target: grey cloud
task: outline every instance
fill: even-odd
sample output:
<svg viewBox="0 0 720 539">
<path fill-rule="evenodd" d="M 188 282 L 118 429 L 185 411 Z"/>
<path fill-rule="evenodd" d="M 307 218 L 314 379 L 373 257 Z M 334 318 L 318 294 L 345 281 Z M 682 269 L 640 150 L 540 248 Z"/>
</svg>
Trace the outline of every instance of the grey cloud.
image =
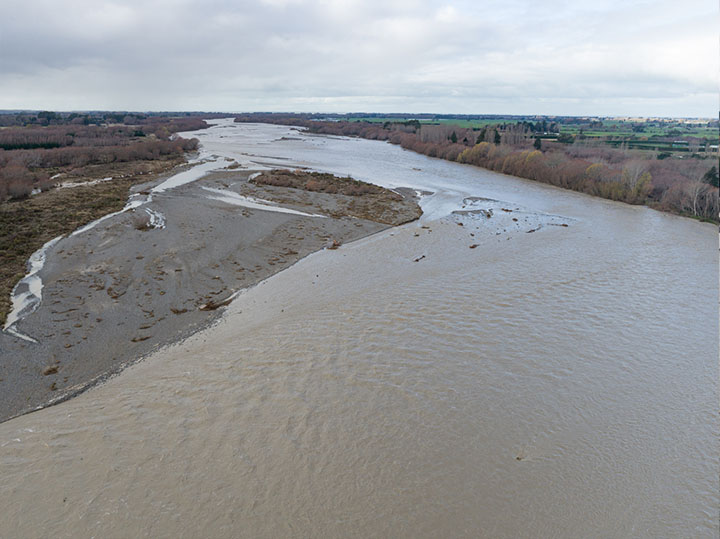
<svg viewBox="0 0 720 539">
<path fill-rule="evenodd" d="M 149 0 L 120 2 L 77 0 L 66 2 L 5 0 L 0 8 L 0 108 L 82 108 L 248 110 L 388 110 L 458 112 L 494 113 L 499 106 L 503 113 L 716 115 L 717 99 L 712 97 L 718 61 L 714 20 L 716 5 L 706 0 L 692 0 L 680 6 L 670 1 L 594 2 L 507 0 L 433 2 L 429 0 L 380 1 L 376 0 L 267 0 L 263 2 L 211 0 L 205 2 Z"/>
</svg>

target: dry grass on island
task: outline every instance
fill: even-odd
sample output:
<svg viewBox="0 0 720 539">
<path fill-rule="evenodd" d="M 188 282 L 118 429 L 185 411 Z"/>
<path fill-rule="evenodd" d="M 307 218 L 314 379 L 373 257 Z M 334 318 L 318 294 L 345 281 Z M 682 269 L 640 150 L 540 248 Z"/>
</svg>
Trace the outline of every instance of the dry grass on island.
<svg viewBox="0 0 720 539">
<path fill-rule="evenodd" d="M 324 212 L 335 218 L 352 217 L 395 226 L 418 219 L 423 212 L 415 202 L 394 191 L 348 177 L 339 177 L 331 174 L 296 170 L 275 169 L 263 173 L 249 181 L 259 187 L 289 188 L 313 193 L 330 195 L 335 208 L 322 207 Z M 276 191 L 272 199 L 282 202 L 278 196 L 282 193 Z"/>
</svg>

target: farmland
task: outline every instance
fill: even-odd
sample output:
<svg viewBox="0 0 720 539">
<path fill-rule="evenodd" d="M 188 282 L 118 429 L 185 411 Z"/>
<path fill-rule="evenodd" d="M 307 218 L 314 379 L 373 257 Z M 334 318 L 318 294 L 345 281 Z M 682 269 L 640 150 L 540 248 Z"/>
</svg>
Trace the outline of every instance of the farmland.
<svg viewBox="0 0 720 539">
<path fill-rule="evenodd" d="M 615 147 L 623 145 L 632 149 L 681 154 L 698 152 L 705 153 L 717 149 L 710 147 L 718 143 L 719 121 L 714 119 L 633 118 L 583 117 L 542 116 L 466 115 L 411 114 L 405 115 L 377 115 L 349 114 L 345 115 L 326 115 L 319 119 L 334 121 L 363 122 L 378 124 L 405 122 L 423 125 L 443 125 L 476 130 L 498 126 L 503 129 L 513 125 L 532 125 L 533 135 L 548 140 L 600 142 Z"/>
</svg>

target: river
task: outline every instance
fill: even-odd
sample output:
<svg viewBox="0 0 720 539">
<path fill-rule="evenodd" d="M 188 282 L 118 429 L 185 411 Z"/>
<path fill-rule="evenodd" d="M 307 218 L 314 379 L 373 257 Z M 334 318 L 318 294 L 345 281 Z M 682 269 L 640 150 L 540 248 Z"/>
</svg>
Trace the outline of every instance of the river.
<svg viewBox="0 0 720 539">
<path fill-rule="evenodd" d="M 217 325 L 157 353 L 103 384 L 65 403 L 0 424 L 0 537 L 718 537 L 718 235 L 714 226 L 419 155 L 383 142 L 336 137 L 314 137 L 286 127 L 218 121 L 212 129 L 196 132 L 205 150 L 248 166 L 304 166 L 393 187 L 406 186 L 435 193 L 422 199 L 423 219 L 330 251 L 319 252 L 239 295 Z M 485 205 L 494 209 L 494 216 L 453 214 Z"/>
</svg>

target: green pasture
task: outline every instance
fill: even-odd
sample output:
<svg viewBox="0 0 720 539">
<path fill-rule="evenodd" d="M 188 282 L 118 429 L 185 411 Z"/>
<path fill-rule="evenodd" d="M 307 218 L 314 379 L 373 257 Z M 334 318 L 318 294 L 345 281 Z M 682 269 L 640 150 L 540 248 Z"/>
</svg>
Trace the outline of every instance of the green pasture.
<svg viewBox="0 0 720 539">
<path fill-rule="evenodd" d="M 654 137 L 675 137 L 680 140 L 686 137 L 706 138 L 713 141 L 718 140 L 718 127 L 697 126 L 687 125 L 679 121 L 650 122 L 646 124 L 635 124 L 631 122 L 616 120 L 601 120 L 603 125 L 591 124 L 564 123 L 552 118 L 545 118 L 548 125 L 556 121 L 559 126 L 559 132 L 595 138 L 621 139 L 641 142 L 647 140 L 651 142 Z M 452 125 L 461 128 L 469 128 L 480 129 L 486 126 L 505 123 L 513 124 L 524 119 L 520 117 L 504 117 L 488 119 L 434 119 L 418 117 L 389 117 L 385 116 L 357 117 L 350 116 L 341 119 L 354 122 L 368 122 L 373 123 L 400 122 L 416 120 L 423 124 L 438 125 Z M 535 123 L 538 119 L 531 117 L 524 117 L 526 121 Z M 633 126 L 642 125 L 643 131 L 634 131 Z"/>
</svg>

